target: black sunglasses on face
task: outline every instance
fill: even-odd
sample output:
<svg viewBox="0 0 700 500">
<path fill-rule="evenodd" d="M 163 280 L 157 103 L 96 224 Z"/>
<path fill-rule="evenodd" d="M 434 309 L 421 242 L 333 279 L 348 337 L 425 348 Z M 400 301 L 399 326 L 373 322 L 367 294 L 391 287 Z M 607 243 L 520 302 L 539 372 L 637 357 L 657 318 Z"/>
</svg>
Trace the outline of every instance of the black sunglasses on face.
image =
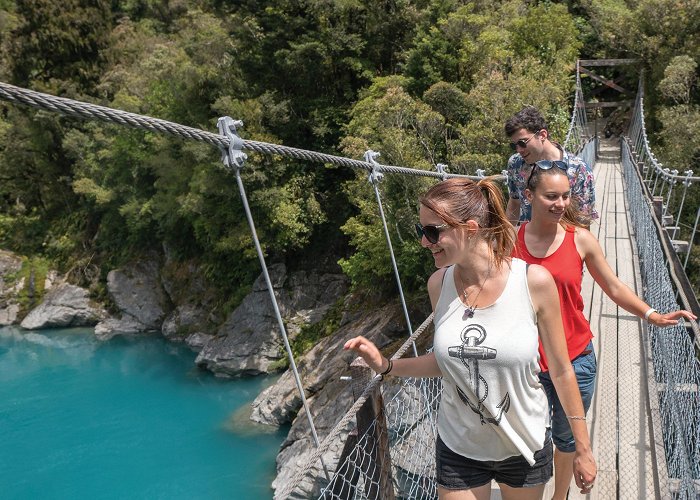
<svg viewBox="0 0 700 500">
<path fill-rule="evenodd" d="M 439 225 L 429 225 L 423 226 L 419 223 L 415 223 L 415 227 L 418 238 L 425 236 L 428 241 L 433 244 L 437 243 L 441 229 L 445 228 L 449 226 L 447 223 Z"/>
<path fill-rule="evenodd" d="M 547 160 L 540 160 L 535 163 L 529 176 L 526 183 L 526 187 L 530 189 L 530 182 L 536 169 L 538 168 L 541 170 L 548 170 L 554 167 L 557 167 L 564 171 L 567 174 L 568 166 L 567 162 L 560 160 L 553 160 L 555 161 Z"/>
<path fill-rule="evenodd" d="M 527 143 L 534 137 L 542 131 L 540 130 L 536 132 L 531 136 L 527 139 L 521 139 L 513 143 L 511 141 L 510 146 L 513 151 L 516 151 L 517 147 L 519 147 L 523 149 L 527 147 Z"/>
</svg>

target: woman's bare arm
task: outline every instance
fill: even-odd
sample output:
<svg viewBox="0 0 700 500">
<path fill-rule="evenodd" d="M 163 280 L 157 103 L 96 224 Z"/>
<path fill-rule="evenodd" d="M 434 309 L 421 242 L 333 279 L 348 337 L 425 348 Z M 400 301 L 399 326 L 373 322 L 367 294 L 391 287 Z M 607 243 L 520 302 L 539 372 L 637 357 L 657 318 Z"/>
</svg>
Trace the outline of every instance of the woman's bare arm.
<svg viewBox="0 0 700 500">
<path fill-rule="evenodd" d="M 645 318 L 645 313 L 652 308 L 641 299 L 625 284 L 615 274 L 606 260 L 598 240 L 587 230 L 577 228 L 575 238 L 576 245 L 592 277 L 605 293 L 609 297 L 619 306 L 631 313 L 641 318 Z M 697 320 L 696 316 L 687 310 L 679 310 L 666 313 L 652 312 L 646 320 L 658 327 L 670 326 L 678 323 L 678 319 L 683 318 L 690 320 Z"/>
<path fill-rule="evenodd" d="M 574 476 L 577 486 L 583 490 L 585 484 L 590 484 L 595 480 L 597 469 L 592 453 L 581 396 L 575 375 L 569 359 L 556 285 L 550 273 L 540 265 L 530 265 L 528 269 L 528 284 L 532 300 L 536 312 L 539 333 L 548 363 L 550 375 L 563 408 L 568 417 L 578 417 L 568 420 L 575 440 Z"/>
</svg>

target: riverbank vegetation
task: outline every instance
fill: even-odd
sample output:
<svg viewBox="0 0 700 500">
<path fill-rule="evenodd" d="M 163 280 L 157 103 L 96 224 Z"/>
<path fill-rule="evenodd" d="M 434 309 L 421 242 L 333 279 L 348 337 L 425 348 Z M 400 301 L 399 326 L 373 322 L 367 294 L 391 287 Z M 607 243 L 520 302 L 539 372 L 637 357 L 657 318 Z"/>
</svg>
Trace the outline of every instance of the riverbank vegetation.
<svg viewBox="0 0 700 500">
<path fill-rule="evenodd" d="M 446 0 L 281 0 L 226 2 L 219 0 L 0 0 L 0 81 L 215 131 L 217 117 L 227 115 L 244 121 L 242 137 L 359 158 L 369 149 L 381 152 L 381 163 L 428 169 L 445 162 L 453 173 L 500 173 L 510 152 L 501 128 L 505 119 L 526 104 L 536 105 L 547 117 L 554 137 L 563 143 L 569 120 L 576 58 L 639 58 L 640 64 L 616 69 L 619 83 L 634 92 L 640 71 L 644 70 L 651 144 L 664 164 L 683 171 L 700 161 L 700 95 L 697 84 L 700 55 L 700 4 L 672 0 L 468 1 Z M 74 119 L 0 101 L 0 247 L 47 259 L 99 294 L 108 269 L 148 252 L 167 253 L 172 259 L 196 260 L 220 295 L 222 305 L 233 308 L 260 270 L 233 176 L 221 167 L 218 151 L 208 145 L 184 141 L 144 131 Z M 341 267 L 357 286 L 393 294 L 392 273 L 374 196 L 364 172 L 251 153 L 242 171 L 262 245 L 269 259 L 303 267 Z M 380 186 L 405 288 L 419 292 L 432 265 L 413 236 L 417 194 L 432 181 L 387 175 Z M 584 77 L 585 92 L 596 93 L 602 84 Z"/>
</svg>

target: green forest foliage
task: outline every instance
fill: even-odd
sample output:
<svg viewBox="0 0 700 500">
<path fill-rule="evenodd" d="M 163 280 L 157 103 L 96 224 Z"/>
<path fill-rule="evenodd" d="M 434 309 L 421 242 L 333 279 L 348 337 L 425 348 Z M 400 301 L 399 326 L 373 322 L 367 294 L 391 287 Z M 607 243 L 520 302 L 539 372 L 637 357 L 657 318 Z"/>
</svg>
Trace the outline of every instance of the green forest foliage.
<svg viewBox="0 0 700 500">
<path fill-rule="evenodd" d="M 700 97 L 696 81 L 700 50 L 700 3 L 688 0 L 585 0 L 564 2 L 513 0 L 279 0 L 226 2 L 219 0 L 0 0 L 0 81 L 215 131 L 217 117 L 227 115 L 244 121 L 242 137 L 359 158 L 369 149 L 381 152 L 380 163 L 432 170 L 436 163 L 447 163 L 452 172 L 474 174 L 477 168 L 499 174 L 510 154 L 502 130 L 504 120 L 528 103 L 543 110 L 555 138 L 563 142 L 569 120 L 576 58 L 639 57 L 643 63 L 627 70 L 633 86 L 640 68 L 645 68 L 652 131 L 659 157 L 681 170 L 700 161 Z M 152 251 L 199 263 L 225 303 L 234 304 L 260 271 L 234 179 L 221 165 L 218 152 L 211 146 L 102 123 L 83 121 L 0 102 L 0 247 L 43 258 L 97 289 L 107 269 Z M 242 173 L 267 259 L 295 266 L 334 266 L 338 261 L 356 286 L 392 292 L 392 272 L 373 191 L 364 172 L 250 153 Z M 434 181 L 387 175 L 379 186 L 406 288 L 420 291 L 433 265 L 413 235 L 417 195 Z"/>
</svg>

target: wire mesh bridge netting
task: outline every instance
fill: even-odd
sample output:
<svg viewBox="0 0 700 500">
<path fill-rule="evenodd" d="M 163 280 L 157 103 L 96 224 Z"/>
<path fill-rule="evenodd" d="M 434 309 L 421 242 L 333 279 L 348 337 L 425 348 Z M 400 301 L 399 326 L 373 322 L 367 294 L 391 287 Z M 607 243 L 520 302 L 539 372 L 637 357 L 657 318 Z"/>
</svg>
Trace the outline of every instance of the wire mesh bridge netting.
<svg viewBox="0 0 700 500">
<path fill-rule="evenodd" d="M 324 499 L 341 498 L 387 498 L 380 493 L 385 490 L 382 474 L 387 471 L 380 471 L 377 466 L 383 462 L 377 458 L 381 453 L 380 443 L 386 439 L 390 450 L 390 473 L 386 476 L 392 478 L 393 495 L 397 498 L 428 499 L 437 497 L 434 456 L 437 433 L 435 422 L 441 391 L 441 379 L 393 379 L 384 384 L 382 390 L 385 401 L 386 426 L 380 424 L 377 419 L 373 420 L 363 435 L 357 441 L 344 461 L 340 463 L 331 481 L 322 491 L 319 497 Z"/>
<path fill-rule="evenodd" d="M 697 347 L 699 337 L 697 324 L 690 327 L 681 324 L 661 329 L 650 324 L 651 355 L 659 409 L 671 497 L 686 499 L 700 498 L 700 399 L 698 389 L 700 385 L 700 364 Z M 621 144 L 621 154 L 631 218 L 637 242 L 641 270 L 645 290 L 644 299 L 662 311 L 678 309 L 678 297 L 684 305 L 696 298 L 685 296 L 682 287 L 674 284 L 673 267 L 669 263 L 676 250 L 666 245 L 667 239 L 658 237 L 664 232 L 663 215 L 668 210 L 668 202 L 662 204 L 660 213 L 655 214 L 652 200 L 655 178 L 663 170 L 649 150 L 643 119 L 643 93 L 640 87 L 629 135 Z M 669 191 L 676 182 L 674 174 L 665 169 Z M 694 182 L 697 188 L 699 179 L 686 174 L 686 189 Z M 697 227 L 697 222 L 690 238 L 691 246 Z"/>
</svg>

